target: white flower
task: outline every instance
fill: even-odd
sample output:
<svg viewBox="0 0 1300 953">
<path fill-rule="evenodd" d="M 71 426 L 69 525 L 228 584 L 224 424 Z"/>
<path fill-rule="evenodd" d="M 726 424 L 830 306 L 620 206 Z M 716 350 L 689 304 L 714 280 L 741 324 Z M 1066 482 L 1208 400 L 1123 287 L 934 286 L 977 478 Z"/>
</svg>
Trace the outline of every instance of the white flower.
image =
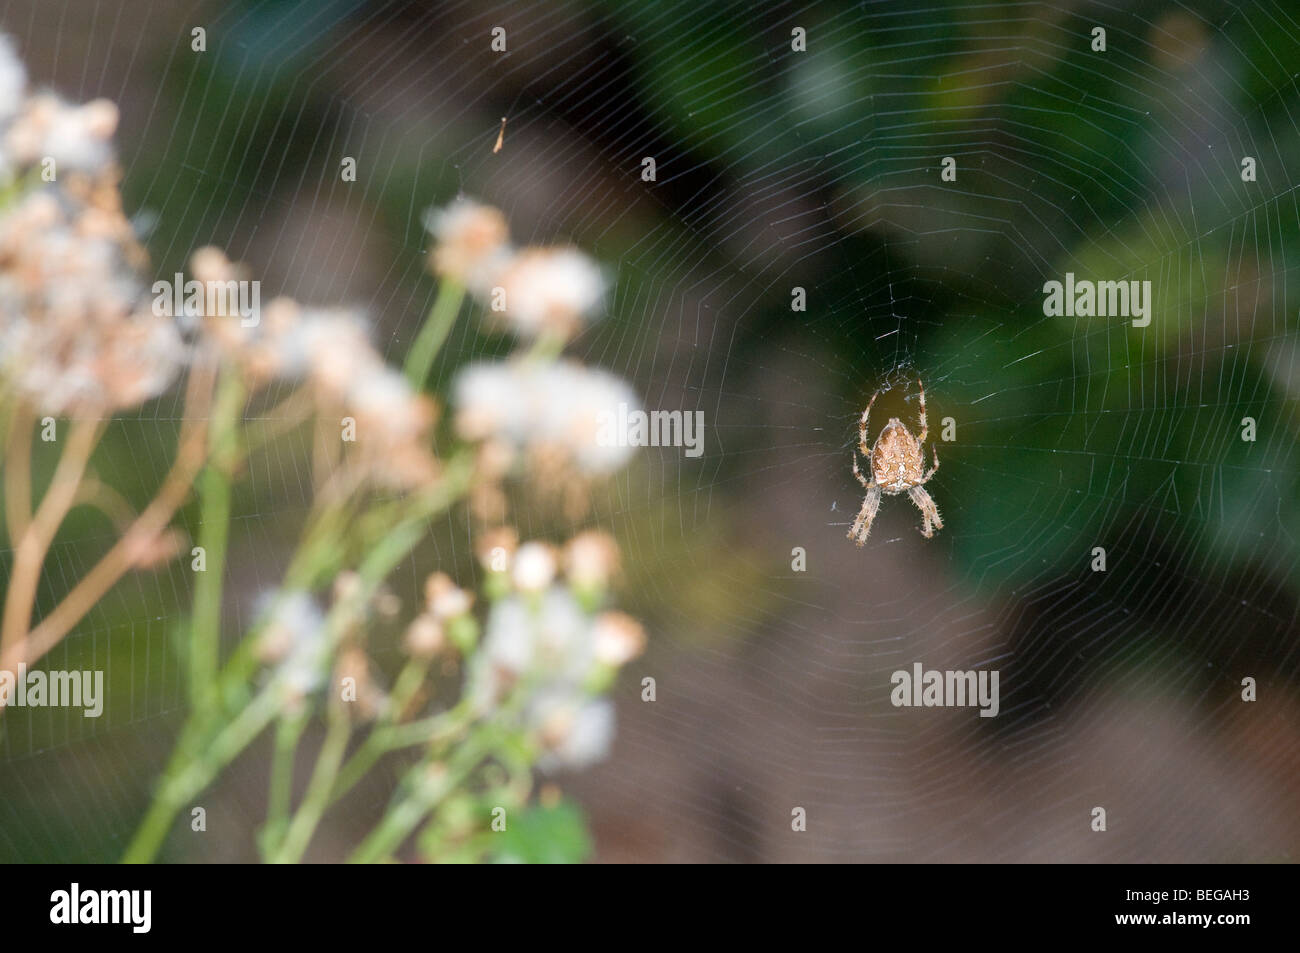
<svg viewBox="0 0 1300 953">
<path fill-rule="evenodd" d="M 564 691 L 540 693 L 529 706 L 528 719 L 536 731 L 544 749 L 537 766 L 546 773 L 562 769 L 581 769 L 606 757 L 612 744 L 615 724 L 614 706 L 606 699 L 589 699 Z"/>
<path fill-rule="evenodd" d="M 642 652 L 646 641 L 644 630 L 638 622 L 630 616 L 621 612 L 610 611 L 599 614 L 593 622 L 592 633 L 595 657 L 603 664 L 615 667 L 622 666 Z"/>
<path fill-rule="evenodd" d="M 495 604 L 488 617 L 483 645 L 483 656 L 494 666 L 512 675 L 520 675 L 531 665 L 534 655 L 536 639 L 534 621 L 526 604 L 520 599 L 512 597 Z"/>
<path fill-rule="evenodd" d="M 552 679 L 578 685 L 585 681 L 591 672 L 595 660 L 591 622 L 574 597 L 565 589 L 553 587 L 545 593 L 536 622 L 536 657 L 544 672 Z"/>
<path fill-rule="evenodd" d="M 423 224 L 436 241 L 432 256 L 435 272 L 460 282 L 478 293 L 483 293 L 484 283 L 494 267 L 492 263 L 505 251 L 508 238 L 508 228 L 504 217 L 499 210 L 462 197 L 442 209 L 427 211 Z"/>
<path fill-rule="evenodd" d="M 105 350 L 100 359 L 100 366 L 113 369 L 104 376 L 110 406 L 129 407 L 136 406 L 162 393 L 172 382 L 178 372 L 184 352 L 184 345 L 177 327 L 170 321 L 146 313 L 138 315 L 134 322 L 126 324 L 105 342 Z"/>
<path fill-rule="evenodd" d="M 584 368 L 577 364 L 562 363 L 553 365 L 546 386 L 548 400 L 542 407 L 541 431 L 550 436 L 554 443 L 567 447 L 580 471 L 588 475 L 603 476 L 615 472 L 627 463 L 635 452 L 635 446 L 621 446 L 618 440 L 602 439 L 602 421 L 619 419 L 620 405 L 625 405 L 629 411 L 637 409 L 639 402 L 632 388 L 620 378 L 601 370 Z"/>
<path fill-rule="evenodd" d="M 442 625 L 438 619 L 427 613 L 421 613 L 410 624 L 406 632 L 404 643 L 407 652 L 418 658 L 432 658 L 440 653 L 446 644 L 446 636 Z"/>
<path fill-rule="evenodd" d="M 324 683 L 329 654 L 325 634 L 325 618 L 310 595 L 302 591 L 291 591 L 274 598 L 270 617 L 263 630 L 258 646 L 258 653 L 262 660 L 275 665 L 275 677 L 289 696 L 298 697 L 308 694 Z"/>
<path fill-rule="evenodd" d="M 600 309 L 606 289 L 606 281 L 599 266 L 586 255 L 574 248 L 528 248 L 500 261 L 499 270 L 485 280 L 504 291 L 505 315 L 513 331 L 524 337 L 535 337 L 545 331 L 570 336 L 593 318 Z"/>
<path fill-rule="evenodd" d="M 300 340 L 294 343 L 306 356 L 307 366 L 313 380 L 328 392 L 341 398 L 354 386 L 358 378 L 369 373 L 383 363 L 370 344 L 368 329 L 360 313 L 340 308 L 336 309 L 306 309 L 301 319 Z"/>
<path fill-rule="evenodd" d="M 533 409 L 518 404 L 519 398 L 527 396 L 527 387 L 515 365 L 503 362 L 469 364 L 458 373 L 453 388 L 453 402 L 459 408 L 455 426 L 462 437 L 477 441 L 499 436 L 514 444 L 522 445 L 528 438 L 526 426 L 519 418 L 527 418 Z"/>
<path fill-rule="evenodd" d="M 529 339 L 548 332 L 567 339 L 595 317 L 603 304 L 607 283 L 601 267 L 585 254 L 573 247 L 530 247 L 518 250 L 510 246 L 506 220 L 499 210 L 462 197 L 441 209 L 430 209 L 423 222 L 436 242 L 431 254 L 434 273 L 458 281 L 476 296 L 491 302 L 494 312 L 514 333 Z"/>
<path fill-rule="evenodd" d="M 557 573 L 557 562 L 554 551 L 548 544 L 533 541 L 526 543 L 519 548 L 513 561 L 512 574 L 514 583 L 522 592 L 539 592 L 549 586 Z"/>
<path fill-rule="evenodd" d="M 345 397 L 345 405 L 356 417 L 359 449 L 373 478 L 385 485 L 397 488 L 412 488 L 433 479 L 438 471 L 427 437 L 434 418 L 433 403 L 429 398 L 414 391 L 401 373 L 379 363 L 359 375 L 350 385 Z"/>
<path fill-rule="evenodd" d="M 404 375 L 386 365 L 380 364 L 366 370 L 351 382 L 346 394 L 347 404 L 361 416 L 380 422 L 389 442 L 400 443 L 422 432 L 429 422 L 416 399 L 416 395 Z"/>
<path fill-rule="evenodd" d="M 557 586 L 542 593 L 540 601 L 522 596 L 510 596 L 496 603 L 489 614 L 482 646 L 470 675 L 470 694 L 484 706 L 500 700 L 503 689 L 516 679 L 526 677 L 541 685 L 581 686 L 594 671 L 595 657 L 591 621 L 571 593 Z"/>
<path fill-rule="evenodd" d="M 434 402 L 415 391 L 401 373 L 385 364 L 370 342 L 365 323 L 357 312 L 346 308 L 327 309 L 305 308 L 285 297 L 273 299 L 263 310 L 261 323 L 245 328 L 229 320 L 209 322 L 207 331 L 220 350 L 242 363 L 255 377 L 308 378 L 323 409 L 355 417 L 355 434 L 359 449 L 356 459 L 371 481 L 394 488 L 408 489 L 434 478 L 437 468 L 428 434 L 434 419 Z M 209 274 L 221 275 L 224 257 L 206 252 L 202 261 L 196 256 L 193 267 Z"/>
<path fill-rule="evenodd" d="M 433 574 L 426 580 L 425 589 L 426 602 L 428 610 L 435 619 L 446 620 L 457 618 L 469 613 L 474 601 L 474 595 L 456 584 L 446 573 L 439 572 Z"/>
<path fill-rule="evenodd" d="M 619 549 L 613 537 L 603 531 L 587 530 L 572 538 L 565 546 L 564 555 L 566 575 L 570 582 L 582 588 L 604 588 L 617 570 L 619 562 Z"/>
<path fill-rule="evenodd" d="M 523 725 L 533 733 L 544 751 L 538 765 L 544 770 L 582 767 L 606 755 L 614 732 L 614 710 L 608 701 L 590 696 L 593 676 L 602 673 L 601 665 L 618 666 L 640 651 L 644 636 L 638 623 L 618 613 L 606 613 L 593 620 L 566 588 L 553 586 L 538 596 L 514 595 L 495 603 L 489 615 L 483 642 L 471 665 L 466 693 L 481 713 L 503 702 L 512 686 L 525 691 Z"/>
<path fill-rule="evenodd" d="M 5 151 L 10 161 L 19 167 L 33 165 L 48 157 L 55 159 L 57 171 L 72 170 L 97 172 L 109 165 L 113 158 L 112 139 L 118 123 L 117 105 L 106 99 L 98 99 L 82 105 L 68 104 L 52 93 L 42 93 L 30 98 L 14 118 L 4 137 Z"/>
<path fill-rule="evenodd" d="M 114 203 L 94 204 L 50 186 L 28 194 L 0 217 L 0 351 L 0 374 L 36 409 L 50 414 L 103 413 L 136 405 L 162 392 L 172 382 L 188 355 L 172 318 L 153 314 L 146 306 L 141 286 L 126 259 L 135 252 L 128 224 Z"/>
<path fill-rule="evenodd" d="M 119 117 L 115 104 L 103 99 L 80 105 L 67 104 L 51 92 L 23 99 L 27 77 L 9 38 L 0 37 L 0 173 L 8 174 L 47 158 L 55 160 L 56 179 L 49 185 L 33 185 L 0 211 L 0 378 L 38 411 L 53 414 L 104 414 L 134 406 L 163 392 L 189 356 L 171 316 L 155 314 L 148 307 L 137 272 L 146 257 L 125 217 L 112 174 L 98 175 L 112 165 L 112 138 Z M 95 173 L 94 178 L 63 174 L 77 171 Z"/>
<path fill-rule="evenodd" d="M 539 364 L 522 361 L 470 364 L 460 372 L 453 387 L 453 402 L 457 408 L 456 427 L 461 436 L 470 440 L 500 439 L 520 450 L 558 451 L 585 476 L 605 476 L 621 468 L 636 450 L 631 446 L 619 446 L 620 441 L 602 439 L 602 421 L 619 419 L 620 404 L 634 411 L 640 404 L 629 384 L 610 373 L 569 362 Z"/>
</svg>

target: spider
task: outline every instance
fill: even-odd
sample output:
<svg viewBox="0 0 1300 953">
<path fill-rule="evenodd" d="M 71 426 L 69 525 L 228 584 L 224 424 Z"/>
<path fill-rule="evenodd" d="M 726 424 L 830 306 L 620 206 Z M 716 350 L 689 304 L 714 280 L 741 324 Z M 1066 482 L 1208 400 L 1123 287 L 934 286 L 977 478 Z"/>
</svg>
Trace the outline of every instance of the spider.
<svg viewBox="0 0 1300 953">
<path fill-rule="evenodd" d="M 922 535 L 930 539 L 943 525 L 936 505 L 924 486 L 939 468 L 938 451 L 931 447 L 935 465 L 925 473 L 924 445 L 928 435 L 924 386 L 919 378 L 919 440 L 898 417 L 890 419 L 871 448 L 867 446 L 867 425 L 872 406 L 881 391 L 873 395 L 862 415 L 859 426 L 859 441 L 853 456 L 853 474 L 867 490 L 862 507 L 848 534 L 860 548 L 865 544 L 880 503 L 882 493 L 896 495 L 906 491 L 914 504 L 920 509 L 924 520 Z M 858 452 L 869 460 L 871 479 L 865 478 L 858 466 Z"/>
</svg>

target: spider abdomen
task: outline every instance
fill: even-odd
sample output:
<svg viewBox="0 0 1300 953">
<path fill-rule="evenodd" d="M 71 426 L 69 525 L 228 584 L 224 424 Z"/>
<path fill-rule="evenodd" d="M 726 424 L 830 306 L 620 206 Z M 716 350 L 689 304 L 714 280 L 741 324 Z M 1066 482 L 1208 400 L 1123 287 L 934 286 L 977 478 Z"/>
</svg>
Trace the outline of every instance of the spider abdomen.
<svg viewBox="0 0 1300 953">
<path fill-rule="evenodd" d="M 892 417 L 880 434 L 873 448 L 871 459 L 873 480 L 886 493 L 894 494 L 903 492 L 921 483 L 924 475 L 922 452 L 919 442 L 899 419 Z"/>
</svg>

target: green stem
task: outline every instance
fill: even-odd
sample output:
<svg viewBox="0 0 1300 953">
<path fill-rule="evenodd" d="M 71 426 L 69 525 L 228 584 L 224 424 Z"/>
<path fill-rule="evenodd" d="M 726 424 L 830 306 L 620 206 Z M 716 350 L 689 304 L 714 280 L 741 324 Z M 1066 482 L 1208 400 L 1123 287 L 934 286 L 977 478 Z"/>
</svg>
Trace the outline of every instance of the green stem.
<svg viewBox="0 0 1300 953">
<path fill-rule="evenodd" d="M 331 803 L 339 799 L 359 781 L 382 755 L 394 749 L 387 742 L 388 732 L 406 708 L 423 682 L 430 664 L 430 659 L 410 659 L 397 677 L 383 716 L 356 752 L 343 767 L 342 774 L 332 788 L 330 799 Z"/>
<path fill-rule="evenodd" d="M 469 758 L 461 758 L 455 771 L 448 770 L 445 775 L 432 780 L 428 775 L 434 764 L 423 759 L 412 767 L 407 777 L 412 794 L 401 798 L 393 805 L 350 857 L 347 863 L 374 863 L 387 860 L 401 846 L 430 811 L 470 773 L 478 762 L 466 763 Z"/>
<path fill-rule="evenodd" d="M 275 863 L 296 863 L 305 851 L 330 801 L 330 794 L 342 762 L 351 730 L 346 712 L 340 704 L 331 704 L 328 730 L 303 802 L 290 824 L 282 846 L 273 858 Z"/>
<path fill-rule="evenodd" d="M 305 712 L 280 719 L 277 727 L 268 801 L 268 815 L 261 837 L 261 851 L 264 859 L 270 859 L 279 849 L 288 826 L 292 797 L 292 781 L 295 758 L 299 743 L 308 721 Z"/>
<path fill-rule="evenodd" d="M 422 390 L 434 361 L 449 333 L 459 312 L 465 293 L 465 287 L 454 280 L 443 278 L 433 305 L 408 353 L 403 369 L 406 377 L 412 388 L 418 391 Z"/>
<path fill-rule="evenodd" d="M 199 545 L 204 549 L 205 571 L 198 575 L 195 588 L 190 655 L 190 695 L 192 708 L 205 711 L 215 700 L 216 678 L 219 664 L 222 597 L 231 511 L 231 484 L 228 468 L 235 441 L 234 421 L 243 406 L 244 392 L 239 380 L 232 374 L 226 374 L 219 383 L 210 432 L 210 461 L 199 478 L 200 516 Z"/>
<path fill-rule="evenodd" d="M 550 329 L 541 333 L 525 353 L 524 360 L 528 363 L 543 363 L 555 360 L 563 351 L 566 341 L 566 337 Z"/>
<path fill-rule="evenodd" d="M 356 785 L 383 755 L 396 750 L 422 744 L 439 744 L 456 735 L 470 724 L 470 705 L 463 701 L 455 707 L 437 715 L 402 725 L 378 726 L 344 766 L 331 794 L 331 802 L 337 801 Z"/>
<path fill-rule="evenodd" d="M 243 750 L 277 715 L 280 703 L 273 684 L 259 693 L 207 748 L 198 743 L 212 717 L 207 711 L 193 711 L 155 799 L 123 858 L 126 863 L 150 863 L 163 843 L 177 812 L 215 777 L 216 773 Z M 472 455 L 466 451 L 448 461 L 441 481 L 410 501 L 410 506 L 363 561 L 358 571 L 362 584 L 351 599 L 333 606 L 326 621 L 326 637 L 331 652 L 345 631 L 344 620 L 354 619 L 381 583 L 411 551 L 425 534 L 429 518 L 453 505 L 467 491 L 472 473 Z M 237 697 L 256 663 L 252 647 L 259 633 L 256 629 L 247 635 L 220 676 L 218 697 L 223 700 Z"/>
<path fill-rule="evenodd" d="M 454 752 L 443 773 L 436 778 L 429 777 L 433 762 L 424 758 L 410 769 L 402 787 L 410 793 L 398 799 L 349 859 L 349 863 L 372 863 L 388 859 L 405 841 L 425 817 L 478 766 L 487 755 L 490 748 L 483 739 L 490 733 L 485 726 Z"/>
<path fill-rule="evenodd" d="M 432 797 L 428 795 L 403 799 L 388 812 L 380 823 L 349 858 L 349 863 L 368 864 L 388 858 L 414 830 L 426 813 L 434 807 L 441 796 L 440 792 Z"/>
<path fill-rule="evenodd" d="M 411 658 L 406 664 L 397 677 L 387 702 L 385 722 L 397 722 L 422 684 L 430 666 L 430 659 Z"/>
<path fill-rule="evenodd" d="M 329 575 L 327 568 L 342 556 L 343 544 L 341 538 L 349 526 L 347 516 L 351 509 L 352 500 L 346 500 L 340 503 L 332 503 L 315 513 L 303 533 L 302 541 L 285 574 L 285 587 L 289 589 L 310 588 L 317 579 Z"/>
<path fill-rule="evenodd" d="M 229 478 L 218 466 L 210 465 L 203 472 L 199 481 L 201 520 L 199 543 L 205 554 L 205 571 L 198 575 L 195 588 L 190 656 L 190 702 L 194 709 L 208 708 L 212 701 L 212 691 L 219 660 L 221 605 L 231 504 L 231 488 Z"/>
<path fill-rule="evenodd" d="M 275 685 L 265 688 L 194 760 L 189 760 L 179 751 L 161 785 L 155 800 L 123 857 L 123 863 L 147 863 L 153 860 L 170 830 L 175 817 L 188 801 L 208 786 L 218 773 L 246 747 L 273 719 L 280 705 Z"/>
<path fill-rule="evenodd" d="M 405 724 L 394 726 L 386 730 L 384 738 L 388 751 L 424 743 L 435 744 L 440 743 L 455 735 L 469 725 L 471 716 L 471 707 L 468 701 L 463 701 L 447 711 Z"/>
</svg>

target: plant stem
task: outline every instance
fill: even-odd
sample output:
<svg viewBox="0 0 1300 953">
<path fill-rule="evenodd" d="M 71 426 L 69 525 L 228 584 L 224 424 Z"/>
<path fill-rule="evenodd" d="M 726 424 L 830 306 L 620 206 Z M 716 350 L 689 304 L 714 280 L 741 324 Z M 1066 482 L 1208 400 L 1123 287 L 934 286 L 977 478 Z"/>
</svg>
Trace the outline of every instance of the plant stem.
<svg viewBox="0 0 1300 953">
<path fill-rule="evenodd" d="M 434 361 L 452 327 L 461 307 L 465 292 L 464 286 L 454 280 L 443 278 L 433 305 L 408 353 L 404 366 L 404 373 L 411 387 L 417 391 L 422 390 Z"/>
<path fill-rule="evenodd" d="M 294 763 L 297 749 L 308 720 L 304 712 L 281 718 L 277 726 L 268 800 L 268 817 L 261 836 L 261 852 L 265 860 L 272 857 L 282 842 L 287 826 L 292 797 L 292 783 Z"/>
<path fill-rule="evenodd" d="M 310 391 L 305 387 L 300 387 L 263 414 L 251 419 L 245 423 L 244 449 L 246 457 L 272 440 L 290 431 L 299 426 L 311 417 L 312 404 Z M 254 422 L 262 424 L 252 434 L 248 433 L 249 425 Z"/>
<path fill-rule="evenodd" d="M 231 489 L 229 477 L 218 466 L 212 465 L 204 469 L 199 481 L 201 524 L 198 541 L 205 553 L 205 572 L 199 574 L 195 586 L 190 654 L 190 703 L 194 709 L 204 709 L 212 703 L 215 674 L 218 668 L 220 635 L 221 605 L 231 505 Z"/>
<path fill-rule="evenodd" d="M 192 713 L 155 799 L 125 855 L 124 862 L 140 863 L 152 861 L 168 832 L 177 811 L 215 777 L 217 771 L 241 752 L 274 718 L 280 706 L 274 684 L 263 690 L 206 748 L 200 743 L 208 716 L 201 712 Z M 472 471 L 472 456 L 466 452 L 449 461 L 439 482 L 411 501 L 409 509 L 362 562 L 357 572 L 362 584 L 348 600 L 335 604 L 325 622 L 325 636 L 331 652 L 346 631 L 345 620 L 354 619 L 379 586 L 421 539 L 432 516 L 448 508 L 466 492 Z M 234 696 L 237 686 L 247 681 L 255 662 L 251 647 L 257 635 L 257 629 L 247 635 L 221 674 L 217 697 L 224 699 Z"/>
<path fill-rule="evenodd" d="M 329 726 L 302 804 L 290 824 L 281 848 L 273 857 L 274 863 L 296 863 L 305 851 L 330 801 L 330 795 L 344 755 L 351 730 L 347 714 L 340 703 L 332 703 L 329 707 Z"/>
<path fill-rule="evenodd" d="M 439 714 L 406 724 L 377 726 L 343 767 L 331 793 L 331 803 L 340 799 L 357 784 L 382 756 L 396 750 L 422 744 L 436 744 L 448 739 L 469 725 L 471 712 L 468 702 L 462 701 L 453 708 Z"/>
<path fill-rule="evenodd" d="M 468 726 L 472 718 L 471 706 L 467 700 L 463 700 L 454 707 L 438 714 L 404 724 L 393 726 L 385 730 L 383 738 L 387 751 L 424 743 L 434 744 L 443 742 Z"/>
<path fill-rule="evenodd" d="M 26 636 L 46 554 L 63 520 L 75 498 L 91 454 L 98 440 L 101 430 L 98 420 L 77 420 L 72 423 L 67 443 L 62 452 L 50 485 L 32 520 L 16 543 L 13 571 L 3 613 L 3 629 L 0 633 L 0 650 L 7 650 Z"/>
<path fill-rule="evenodd" d="M 403 787 L 410 793 L 391 806 L 379 823 L 350 857 L 349 863 L 371 863 L 389 858 L 411 834 L 424 818 L 450 792 L 454 790 L 481 762 L 487 755 L 489 747 L 484 740 L 489 733 L 489 724 L 483 726 L 454 752 L 444 769 L 431 777 L 431 772 L 437 770 L 429 759 L 423 759 L 411 768 L 403 782 Z"/>
<path fill-rule="evenodd" d="M 16 547 L 26 530 L 31 518 L 31 446 L 34 418 L 29 408 L 20 401 L 13 414 L 6 440 L 5 469 L 5 505 L 6 527 L 11 547 Z"/>
<path fill-rule="evenodd" d="M 541 332 L 525 353 L 524 361 L 528 363 L 542 363 L 554 361 L 562 352 L 567 339 L 564 335 L 551 330 Z"/>
<path fill-rule="evenodd" d="M 389 695 L 387 712 L 384 722 L 389 723 L 400 721 L 405 710 L 417 693 L 427 674 L 431 659 L 412 658 L 408 661 L 399 674 Z"/>
<path fill-rule="evenodd" d="M 20 663 L 30 664 L 48 652 L 131 567 L 137 552 L 152 542 L 187 495 L 205 456 L 206 446 L 204 421 L 212 383 L 212 373 L 192 372 L 188 388 L 182 431 L 176 458 L 156 496 L 122 537 L 36 627 L 10 645 L 0 645 L 0 669 L 11 671 Z"/>
<path fill-rule="evenodd" d="M 235 375 L 226 373 L 219 383 L 209 431 L 209 463 L 199 477 L 200 518 L 199 543 L 205 553 L 205 571 L 199 574 L 195 585 L 190 650 L 190 702 L 194 710 L 203 710 L 215 702 L 215 683 L 219 660 L 222 599 L 231 510 L 231 483 L 228 471 L 235 443 L 235 423 L 244 402 L 243 388 Z"/>
<path fill-rule="evenodd" d="M 218 773 L 246 747 L 273 719 L 281 704 L 276 684 L 266 688 L 204 748 L 191 760 L 179 749 L 151 807 L 123 857 L 123 863 L 147 863 L 153 860 L 169 832 L 176 814 L 192 798 L 208 786 Z"/>
<path fill-rule="evenodd" d="M 470 724 L 470 709 L 466 701 L 447 711 L 413 722 L 376 728 L 363 744 L 343 767 L 333 788 L 330 799 L 331 803 L 338 801 L 360 781 L 383 755 L 398 750 L 424 744 L 432 746 L 447 742 Z"/>
<path fill-rule="evenodd" d="M 93 476 L 88 476 L 83 479 L 72 506 L 87 506 L 96 509 L 109 519 L 120 534 L 126 531 L 137 516 L 130 504 L 115 488 L 101 482 Z"/>
</svg>

